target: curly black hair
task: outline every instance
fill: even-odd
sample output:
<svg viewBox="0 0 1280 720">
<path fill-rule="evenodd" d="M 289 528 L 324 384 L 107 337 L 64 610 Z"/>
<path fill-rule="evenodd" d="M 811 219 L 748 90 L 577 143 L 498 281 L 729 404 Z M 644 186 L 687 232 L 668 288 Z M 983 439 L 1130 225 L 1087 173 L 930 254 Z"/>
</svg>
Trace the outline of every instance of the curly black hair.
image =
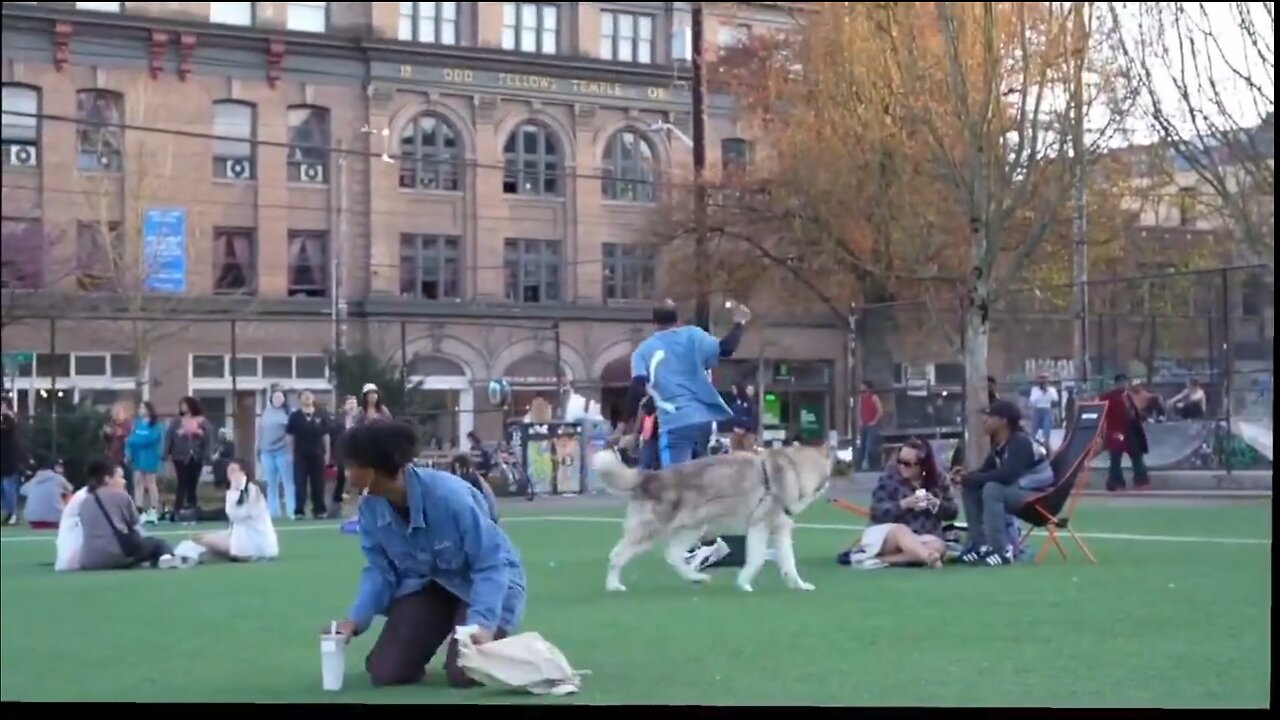
<svg viewBox="0 0 1280 720">
<path fill-rule="evenodd" d="M 339 450 L 348 465 L 370 468 L 385 475 L 396 475 L 416 458 L 418 439 L 414 428 L 403 422 L 391 420 L 357 426 L 350 429 L 341 437 Z"/>
</svg>

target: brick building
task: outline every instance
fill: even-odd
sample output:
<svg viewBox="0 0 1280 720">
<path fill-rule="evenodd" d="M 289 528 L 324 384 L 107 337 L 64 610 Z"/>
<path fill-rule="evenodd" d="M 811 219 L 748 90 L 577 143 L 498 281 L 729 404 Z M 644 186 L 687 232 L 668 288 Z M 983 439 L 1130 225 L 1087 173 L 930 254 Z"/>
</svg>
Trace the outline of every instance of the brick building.
<svg viewBox="0 0 1280 720">
<path fill-rule="evenodd" d="M 686 143 L 659 123 L 689 128 L 688 3 L 14 2 L 3 5 L 3 175 L 5 351 L 18 361 L 6 383 L 30 411 L 60 398 L 104 403 L 137 387 L 167 414 L 187 392 L 202 397 L 213 417 L 235 413 L 238 436 L 252 438 L 252 419 L 271 385 L 329 390 L 325 353 L 337 344 L 399 360 L 403 350 L 409 376 L 420 381 L 427 435 L 457 445 L 473 427 L 493 439 L 502 420 L 483 393 L 490 378 L 510 378 L 519 402 L 554 388 L 557 376 L 605 400 L 627 376 L 627 355 L 647 330 L 648 307 L 658 293 L 680 296 L 682 289 L 663 287 L 660 259 L 646 243 L 646 229 L 664 194 L 686 189 L 692 164 Z M 827 325 L 761 323 L 749 336 L 739 363 L 720 373 L 719 382 L 760 377 L 787 392 L 781 423 L 843 427 L 842 378 L 847 376 L 844 330 Z M 724 44 L 789 22 L 781 3 L 708 3 L 708 42 Z M 750 155 L 751 139 L 721 98 L 711 98 L 709 167 Z"/>
</svg>

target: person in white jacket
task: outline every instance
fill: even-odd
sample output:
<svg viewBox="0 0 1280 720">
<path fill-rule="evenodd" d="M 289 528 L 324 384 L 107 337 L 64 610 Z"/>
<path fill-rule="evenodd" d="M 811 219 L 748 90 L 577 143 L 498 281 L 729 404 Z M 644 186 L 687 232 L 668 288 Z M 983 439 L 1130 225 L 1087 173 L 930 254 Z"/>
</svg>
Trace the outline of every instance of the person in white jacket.
<svg viewBox="0 0 1280 720">
<path fill-rule="evenodd" d="M 229 487 L 226 493 L 225 511 L 231 526 L 226 530 L 196 537 L 192 541 L 214 556 L 237 561 L 251 561 L 275 559 L 279 554 L 278 538 L 269 511 L 265 494 L 258 485 L 246 476 L 244 461 L 232 460 L 227 468 Z"/>
<path fill-rule="evenodd" d="M 55 571 L 61 572 L 78 570 L 80 554 L 83 543 L 83 531 L 80 521 L 80 507 L 87 494 L 87 488 L 82 488 L 73 494 L 63 511 L 59 521 L 56 542 Z"/>
</svg>

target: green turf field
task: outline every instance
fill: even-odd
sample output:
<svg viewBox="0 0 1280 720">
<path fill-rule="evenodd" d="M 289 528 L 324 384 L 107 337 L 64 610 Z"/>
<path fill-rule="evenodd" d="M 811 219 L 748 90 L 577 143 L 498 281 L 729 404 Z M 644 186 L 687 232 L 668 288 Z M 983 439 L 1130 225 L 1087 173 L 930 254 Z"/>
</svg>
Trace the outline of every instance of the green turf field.
<svg viewBox="0 0 1280 720">
<path fill-rule="evenodd" d="M 574 665 L 594 671 L 577 698 L 549 702 L 689 704 L 1167 706 L 1268 706 L 1270 673 L 1271 536 L 1270 503 L 1209 507 L 1093 507 L 1087 500 L 1079 518 L 1081 531 L 1129 536 L 1089 538 L 1101 565 L 1050 558 L 1045 565 L 995 569 L 851 571 L 832 562 L 856 518 L 825 507 L 808 511 L 796 538 L 801 570 L 817 592 L 785 591 L 773 565 L 767 566 L 751 596 L 738 592 L 726 572 L 705 588 L 686 586 L 653 554 L 635 562 L 624 579 L 631 592 L 614 596 L 603 592 L 604 559 L 619 530 L 610 513 L 574 513 L 566 503 L 510 506 L 504 521 L 528 565 L 530 600 L 526 623 L 563 649 Z M 346 689 L 338 695 L 320 691 L 317 633 L 321 623 L 341 615 L 352 598 L 361 562 L 356 540 L 329 525 L 282 525 L 282 559 L 275 564 L 207 566 L 187 571 L 53 574 L 53 539 L 7 529 L 0 537 L 0 691 L 2 700 L 471 702 L 513 699 L 493 690 L 449 691 L 437 671 L 419 687 L 372 690 L 361 671 L 372 635 L 356 639 L 350 651 Z"/>
</svg>

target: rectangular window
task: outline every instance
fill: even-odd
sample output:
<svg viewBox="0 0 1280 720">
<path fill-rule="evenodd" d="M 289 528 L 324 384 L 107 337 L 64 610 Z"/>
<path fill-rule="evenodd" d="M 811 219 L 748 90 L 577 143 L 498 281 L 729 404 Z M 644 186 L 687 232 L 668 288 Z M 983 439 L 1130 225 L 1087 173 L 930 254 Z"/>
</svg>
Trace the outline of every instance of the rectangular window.
<svg viewBox="0 0 1280 720">
<path fill-rule="evenodd" d="M 328 110 L 320 107 L 304 106 L 293 106 L 287 109 L 289 148 L 288 153 L 288 182 L 316 185 L 327 185 L 327 163 L 330 140 L 330 123 Z"/>
<path fill-rule="evenodd" d="M 557 302 L 562 299 L 561 280 L 561 245 L 559 241 L 549 240 L 507 239 L 504 245 L 504 263 L 506 274 L 505 288 L 508 301 L 523 303 L 536 303 Z"/>
<path fill-rule="evenodd" d="M 210 22 L 220 24 L 250 27 L 254 26 L 254 2 L 211 2 L 210 7 Z"/>
<path fill-rule="evenodd" d="M 717 43 L 720 48 L 730 48 L 739 47 L 745 44 L 748 40 L 751 33 L 751 29 L 750 25 L 744 24 L 738 24 L 734 25 L 721 25 L 718 30 L 718 41 Z"/>
<path fill-rule="evenodd" d="M 400 12 L 398 35 L 400 40 L 447 45 L 455 45 L 459 43 L 459 2 L 399 2 Z"/>
<path fill-rule="evenodd" d="M 723 172 L 727 174 L 745 172 L 750 165 L 752 151 L 750 142 L 741 138 L 726 138 L 721 141 L 721 160 Z"/>
<path fill-rule="evenodd" d="M 602 28 L 601 39 L 601 59 L 648 64 L 654 62 L 654 19 L 652 15 L 613 11 L 603 11 L 601 15 Z"/>
<path fill-rule="evenodd" d="M 83 90 L 77 92 L 77 131 L 78 167 L 80 171 L 118 173 L 123 170 L 123 124 L 124 111 L 123 96 L 114 92 L 99 90 Z"/>
<path fill-rule="evenodd" d="M 322 380 L 327 379 L 328 362 L 326 357 L 322 355 L 298 355 L 296 358 L 296 379 L 307 379 Z"/>
<path fill-rule="evenodd" d="M 259 358 L 255 356 L 243 356 L 237 355 L 234 359 L 232 366 L 235 376 L 239 378 L 257 378 L 259 375 Z"/>
<path fill-rule="evenodd" d="M 328 233 L 307 231 L 289 231 L 288 281 L 288 296 L 293 297 L 323 298 L 327 296 L 328 273 Z"/>
<path fill-rule="evenodd" d="M 227 375 L 227 359 L 225 355 L 216 354 L 212 355 L 191 355 L 191 377 L 202 379 L 224 379 Z"/>
<path fill-rule="evenodd" d="M 115 353 L 110 356 L 112 378 L 133 378 L 137 377 L 138 371 L 138 364 L 132 354 L 124 353 Z"/>
<path fill-rule="evenodd" d="M 327 31 L 327 2 L 288 2 L 287 9 L 286 29 L 296 31 L 323 33 Z"/>
<path fill-rule="evenodd" d="M 503 26 L 502 45 L 503 49 L 529 53 L 554 54 L 558 52 L 559 25 L 558 20 L 558 6 L 553 3 L 519 2 L 505 2 L 503 10 Z"/>
<path fill-rule="evenodd" d="M 17 85 L 3 85 L 3 119 L 0 123 L 0 161 L 4 168 L 33 168 L 39 165 L 38 161 L 40 94 L 38 89 Z"/>
<path fill-rule="evenodd" d="M 100 12 L 121 13 L 123 9 L 123 2 L 75 2 L 76 9 Z"/>
<path fill-rule="evenodd" d="M 1179 227 L 1187 228 L 1194 227 L 1197 221 L 1197 202 L 1194 188 L 1180 188 L 1178 192 L 1178 199 Z"/>
<path fill-rule="evenodd" d="M 34 290 L 43 287 L 43 277 L 45 250 L 46 244 L 41 221 L 4 218 L 0 223 L 0 288 Z"/>
<path fill-rule="evenodd" d="M 126 269 L 123 237 L 118 223 L 87 222 L 77 222 L 76 279 L 78 288 L 83 292 L 123 292 L 128 290 L 128 274 L 122 271 Z"/>
<path fill-rule="evenodd" d="M 213 134 L 218 137 L 213 142 L 213 174 L 215 178 L 242 181 L 252 180 L 255 176 L 254 157 L 255 109 L 252 104 L 235 101 L 220 101 L 213 104 Z"/>
<path fill-rule="evenodd" d="M 287 355 L 282 356 L 274 355 L 265 355 L 261 358 L 262 362 L 262 377 L 270 379 L 293 379 L 294 375 L 293 362 L 293 356 Z"/>
<path fill-rule="evenodd" d="M 256 240 L 255 231 L 251 229 L 214 228 L 213 259 L 214 294 L 253 295 L 256 289 Z"/>
<path fill-rule="evenodd" d="M 606 243 L 602 246 L 604 269 L 604 298 L 608 301 L 631 301 L 652 299 L 655 291 L 656 261 L 656 254 L 654 246 L 643 245 Z"/>
<path fill-rule="evenodd" d="M 400 278 L 401 296 L 431 300 L 459 299 L 461 295 L 460 237 L 425 235 L 402 235 L 400 243 Z"/>
<path fill-rule="evenodd" d="M 71 373 L 71 354 L 61 353 L 52 354 L 39 352 L 36 356 L 36 376 L 41 378 L 54 377 L 69 377 Z"/>
<path fill-rule="evenodd" d="M 73 354 L 73 372 L 76 377 L 108 377 L 108 355 L 82 354 Z"/>
</svg>

